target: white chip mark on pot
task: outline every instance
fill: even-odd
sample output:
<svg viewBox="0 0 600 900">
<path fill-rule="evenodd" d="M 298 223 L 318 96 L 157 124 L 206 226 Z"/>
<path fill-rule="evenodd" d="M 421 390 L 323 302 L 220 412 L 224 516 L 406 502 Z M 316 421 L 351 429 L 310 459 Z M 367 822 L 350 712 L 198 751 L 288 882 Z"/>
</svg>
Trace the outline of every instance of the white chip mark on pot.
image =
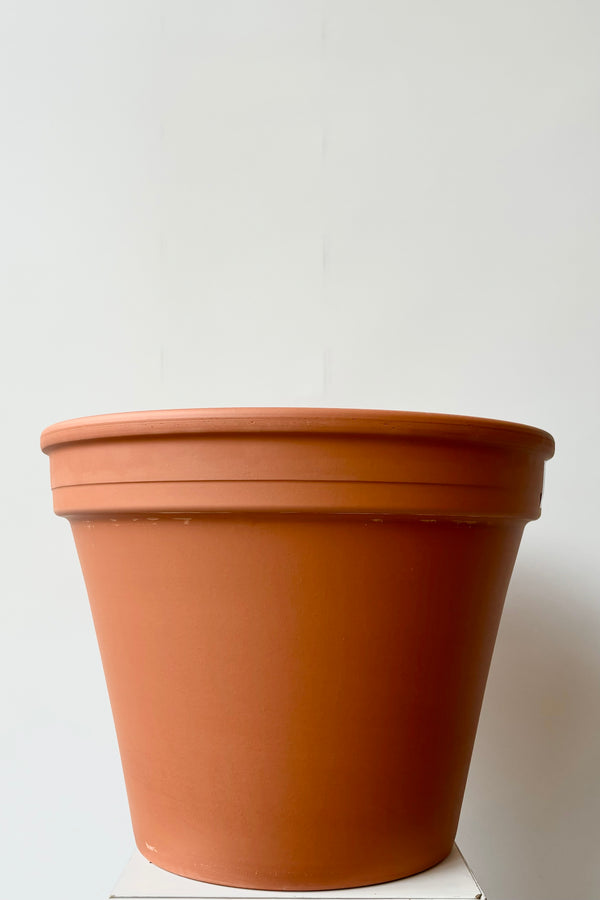
<svg viewBox="0 0 600 900">
<path fill-rule="evenodd" d="M 146 517 L 146 520 L 154 522 L 159 521 L 159 517 Z"/>
<path fill-rule="evenodd" d="M 174 516 L 173 519 L 178 521 L 182 521 L 185 525 L 189 525 L 191 521 L 191 517 L 178 517 Z"/>
<path fill-rule="evenodd" d="M 145 842 L 145 846 L 152 852 L 156 853 L 158 852 L 156 848 L 148 843 L 149 842 Z"/>
<path fill-rule="evenodd" d="M 374 523 L 383 523 L 384 521 L 383 519 L 379 518 L 373 518 L 370 520 Z"/>
</svg>

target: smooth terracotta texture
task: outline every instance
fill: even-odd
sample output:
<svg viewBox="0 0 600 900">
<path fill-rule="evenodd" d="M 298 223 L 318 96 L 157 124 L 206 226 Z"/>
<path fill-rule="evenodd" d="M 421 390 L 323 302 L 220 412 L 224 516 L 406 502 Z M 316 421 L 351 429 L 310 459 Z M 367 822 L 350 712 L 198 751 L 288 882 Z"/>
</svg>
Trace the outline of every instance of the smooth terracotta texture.
<svg viewBox="0 0 600 900">
<path fill-rule="evenodd" d="M 148 859 L 167 870 L 204 881 L 260 889 L 306 890 L 348 887 L 397 879 L 433 865 L 449 854 L 454 839 L 483 693 L 503 602 L 525 523 L 539 516 L 544 461 L 553 455 L 553 438 L 538 429 L 491 420 L 415 413 L 343 410 L 242 409 L 161 411 L 94 417 L 53 425 L 42 433 L 42 447 L 50 456 L 55 511 L 70 519 L 89 595 L 115 720 L 137 846 Z"/>
</svg>

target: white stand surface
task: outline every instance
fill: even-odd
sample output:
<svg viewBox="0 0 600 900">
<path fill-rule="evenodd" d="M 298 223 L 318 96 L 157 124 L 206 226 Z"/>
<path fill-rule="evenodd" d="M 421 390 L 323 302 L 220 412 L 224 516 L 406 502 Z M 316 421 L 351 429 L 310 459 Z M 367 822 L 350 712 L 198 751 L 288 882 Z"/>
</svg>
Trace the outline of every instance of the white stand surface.
<svg viewBox="0 0 600 900">
<path fill-rule="evenodd" d="M 188 900 L 205 900 L 209 898 L 294 898 L 330 898 L 359 898 L 375 900 L 449 900 L 486 900 L 484 895 L 456 845 L 449 856 L 436 866 L 422 873 L 392 882 L 369 886 L 337 890 L 313 891 L 268 891 L 234 888 L 196 881 L 166 872 L 148 861 L 136 850 L 110 896 L 110 900 L 173 900 L 181 898 Z"/>
</svg>

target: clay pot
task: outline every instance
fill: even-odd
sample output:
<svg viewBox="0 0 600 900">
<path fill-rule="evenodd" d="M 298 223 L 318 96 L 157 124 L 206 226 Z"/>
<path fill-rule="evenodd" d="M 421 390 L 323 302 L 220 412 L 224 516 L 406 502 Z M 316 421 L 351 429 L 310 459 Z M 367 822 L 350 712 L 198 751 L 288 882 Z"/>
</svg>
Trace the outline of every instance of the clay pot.
<svg viewBox="0 0 600 900">
<path fill-rule="evenodd" d="M 552 436 L 537 429 L 499 421 L 417 413 L 313 409 L 214 409 L 148 412 L 94 417 L 53 425 L 42 433 L 42 447 L 50 457 L 55 512 L 70 519 L 89 595 L 117 731 L 136 841 L 141 852 L 156 865 L 187 877 L 220 884 L 262 889 L 299 890 L 341 888 L 393 880 L 432 866 L 448 854 L 453 844 L 487 674 L 504 598 L 525 523 L 539 516 L 544 461 L 554 454 Z"/>
</svg>

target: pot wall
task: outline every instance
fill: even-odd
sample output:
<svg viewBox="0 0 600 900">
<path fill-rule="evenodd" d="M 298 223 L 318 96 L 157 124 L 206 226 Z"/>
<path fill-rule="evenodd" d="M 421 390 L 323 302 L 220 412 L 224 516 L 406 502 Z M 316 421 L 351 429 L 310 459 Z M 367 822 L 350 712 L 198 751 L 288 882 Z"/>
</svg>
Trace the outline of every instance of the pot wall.
<svg viewBox="0 0 600 900">
<path fill-rule="evenodd" d="M 488 668 L 505 593 L 521 535 L 521 525 L 429 523 L 346 516 L 317 518 L 247 515 L 97 519 L 72 523 L 94 616 L 119 741 L 136 839 L 140 851 L 155 864 L 189 877 L 226 884 L 283 889 L 330 888 L 391 880 L 433 865 L 451 851 Z"/>
</svg>

